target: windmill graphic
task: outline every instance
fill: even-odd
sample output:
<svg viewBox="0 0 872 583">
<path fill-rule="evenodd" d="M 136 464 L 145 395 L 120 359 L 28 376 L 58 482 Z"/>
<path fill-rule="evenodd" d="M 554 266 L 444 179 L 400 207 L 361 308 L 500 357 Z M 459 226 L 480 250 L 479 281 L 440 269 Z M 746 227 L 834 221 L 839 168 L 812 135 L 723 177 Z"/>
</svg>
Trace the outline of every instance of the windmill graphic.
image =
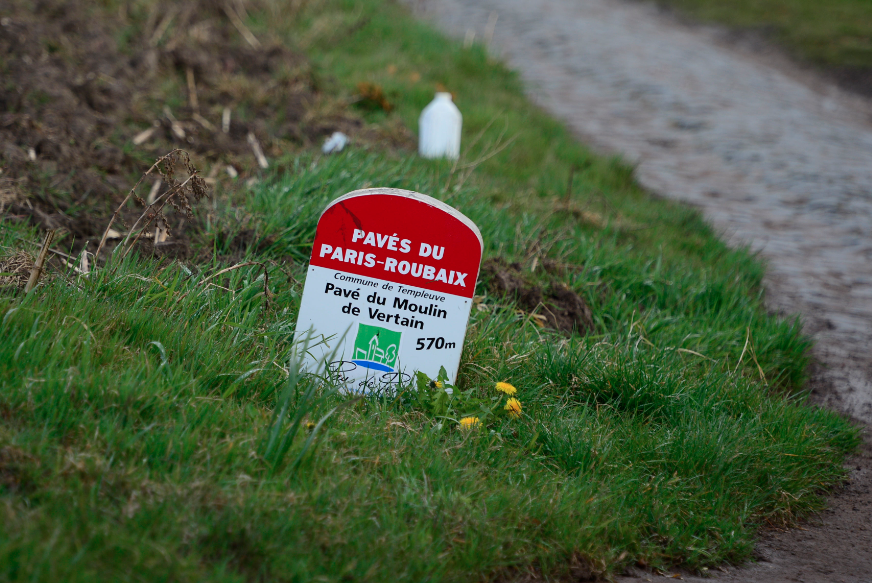
<svg viewBox="0 0 872 583">
<path fill-rule="evenodd" d="M 395 372 L 402 333 L 380 327 L 363 324 L 359 324 L 357 335 L 354 344 L 352 361 L 359 366 L 385 372 Z"/>
</svg>

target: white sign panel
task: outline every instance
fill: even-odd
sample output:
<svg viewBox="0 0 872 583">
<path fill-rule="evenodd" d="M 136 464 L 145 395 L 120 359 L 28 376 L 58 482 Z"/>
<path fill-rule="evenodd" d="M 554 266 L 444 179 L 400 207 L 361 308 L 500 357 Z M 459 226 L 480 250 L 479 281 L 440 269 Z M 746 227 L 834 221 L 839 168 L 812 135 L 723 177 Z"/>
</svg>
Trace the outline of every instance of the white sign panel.
<svg viewBox="0 0 872 583">
<path fill-rule="evenodd" d="M 310 372 L 327 373 L 354 392 L 390 391 L 400 383 L 410 384 L 414 371 L 422 371 L 434 379 L 443 365 L 451 382 L 455 382 L 482 253 L 482 238 L 476 226 L 458 211 L 424 194 L 394 189 L 370 189 L 352 192 L 331 203 L 319 220 L 294 339 L 299 342 L 309 336 L 306 366 Z"/>
</svg>

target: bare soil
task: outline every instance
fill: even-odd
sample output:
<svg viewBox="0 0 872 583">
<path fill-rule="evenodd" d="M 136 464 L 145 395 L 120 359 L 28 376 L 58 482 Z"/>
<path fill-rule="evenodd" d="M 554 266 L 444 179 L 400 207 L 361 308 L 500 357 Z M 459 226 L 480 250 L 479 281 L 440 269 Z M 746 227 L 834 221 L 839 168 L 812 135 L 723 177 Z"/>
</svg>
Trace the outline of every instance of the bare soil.
<svg viewBox="0 0 872 583">
<path fill-rule="evenodd" d="M 699 27 L 677 19 L 654 4 L 616 0 L 407 0 L 407 4 L 457 37 L 489 43 L 492 52 L 503 56 L 525 79 L 530 97 L 564 121 L 585 141 L 605 153 L 619 154 L 635 165 L 638 181 L 656 195 L 678 199 L 698 207 L 732 243 L 749 246 L 768 262 L 767 299 L 771 309 L 786 316 L 801 315 L 806 332 L 815 339 L 811 402 L 836 409 L 855 420 L 865 431 L 865 448 L 847 463 L 849 481 L 831 496 L 828 510 L 789 531 L 762 530 L 755 564 L 737 569 L 727 565 L 708 571 L 705 576 L 745 582 L 872 582 L 872 472 L 869 429 L 872 418 L 872 228 L 872 100 L 841 90 L 831 79 L 799 66 L 760 40 L 712 27 Z M 626 582 L 660 579 L 660 574 L 634 570 Z"/>
<path fill-rule="evenodd" d="M 320 91 L 318 79 L 304 56 L 291 50 L 277 38 L 246 38 L 238 3 L 207 0 L 130 4 L 130 11 L 111 12 L 85 0 L 0 0 L 0 195 L 0 210 L 8 220 L 24 220 L 44 228 L 63 229 L 74 237 L 76 252 L 88 241 L 93 252 L 111 214 L 137 179 L 158 157 L 177 147 L 186 150 L 208 183 L 222 182 L 229 191 L 261 172 L 252 142 L 259 144 L 269 164 L 339 130 L 361 141 L 377 139 L 405 147 L 411 140 L 401 127 L 392 132 L 366 126 L 347 103 Z M 190 255 L 190 241 L 197 238 L 201 225 L 178 215 L 163 254 L 182 257 Z M 144 184 L 143 199 L 154 181 Z M 126 218 L 139 215 L 132 207 Z"/>
<path fill-rule="evenodd" d="M 497 297 L 514 301 L 518 307 L 528 312 L 534 312 L 543 320 L 545 325 L 569 333 L 575 330 L 583 334 L 591 330 L 593 325 L 591 312 L 584 299 L 559 279 L 553 276 L 554 272 L 564 271 L 568 267 L 547 260 L 542 263 L 540 273 L 544 272 L 546 277 L 533 278 L 531 269 L 524 269 L 520 263 L 509 263 L 500 258 L 487 259 L 482 265 L 481 273 L 487 284 L 489 293 Z"/>
</svg>

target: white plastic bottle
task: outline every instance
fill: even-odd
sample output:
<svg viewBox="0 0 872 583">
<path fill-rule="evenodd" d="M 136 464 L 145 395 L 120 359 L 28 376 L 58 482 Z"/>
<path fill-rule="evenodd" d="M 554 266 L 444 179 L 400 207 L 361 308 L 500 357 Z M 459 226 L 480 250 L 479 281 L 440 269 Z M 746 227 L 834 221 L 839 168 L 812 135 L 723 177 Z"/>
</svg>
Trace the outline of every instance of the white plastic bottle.
<svg viewBox="0 0 872 583">
<path fill-rule="evenodd" d="M 426 106 L 419 117 L 419 153 L 422 157 L 429 158 L 445 157 L 455 159 L 459 158 L 462 123 L 462 115 L 452 100 L 451 94 L 446 92 L 438 92 L 431 103 Z"/>
</svg>

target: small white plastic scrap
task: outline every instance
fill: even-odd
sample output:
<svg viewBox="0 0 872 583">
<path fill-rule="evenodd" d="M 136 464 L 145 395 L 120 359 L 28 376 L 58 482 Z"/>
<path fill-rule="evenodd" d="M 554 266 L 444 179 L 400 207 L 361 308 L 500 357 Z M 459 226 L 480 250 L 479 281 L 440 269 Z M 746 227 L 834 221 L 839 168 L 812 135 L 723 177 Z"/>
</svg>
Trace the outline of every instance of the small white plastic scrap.
<svg viewBox="0 0 872 583">
<path fill-rule="evenodd" d="M 341 152 L 347 144 L 349 139 L 348 136 L 341 132 L 334 132 L 325 142 L 322 147 L 322 151 L 324 154 L 328 154 L 336 152 Z"/>
</svg>

